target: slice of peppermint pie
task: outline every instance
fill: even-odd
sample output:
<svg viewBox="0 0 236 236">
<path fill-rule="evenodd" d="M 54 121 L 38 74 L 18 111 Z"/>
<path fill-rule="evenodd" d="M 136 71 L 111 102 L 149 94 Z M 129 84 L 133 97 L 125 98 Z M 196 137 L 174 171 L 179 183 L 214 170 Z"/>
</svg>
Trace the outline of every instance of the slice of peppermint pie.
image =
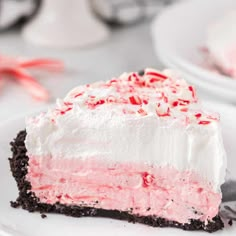
<svg viewBox="0 0 236 236">
<path fill-rule="evenodd" d="M 222 196 L 220 187 L 224 180 L 226 169 L 226 157 L 223 145 L 218 115 L 204 110 L 198 101 L 195 89 L 174 73 L 168 70 L 161 72 L 151 69 L 147 69 L 142 73 L 124 73 L 119 77 L 105 82 L 103 81 L 74 88 L 63 100 L 58 100 L 55 108 L 26 120 L 26 131 L 21 131 L 15 140 L 11 143 L 13 156 L 10 160 L 11 169 L 19 189 L 19 197 L 13 206 L 19 206 L 30 211 L 51 212 L 74 216 L 97 216 L 121 219 L 162 227 L 168 226 L 182 228 L 186 230 L 204 230 L 210 232 L 223 228 L 223 223 L 218 214 Z"/>
</svg>

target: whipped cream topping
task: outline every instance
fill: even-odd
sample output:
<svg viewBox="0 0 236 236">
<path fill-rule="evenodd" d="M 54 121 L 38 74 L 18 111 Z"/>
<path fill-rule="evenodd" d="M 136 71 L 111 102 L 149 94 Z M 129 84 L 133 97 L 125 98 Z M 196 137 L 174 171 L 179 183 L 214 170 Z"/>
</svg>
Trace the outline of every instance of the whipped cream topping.
<svg viewBox="0 0 236 236">
<path fill-rule="evenodd" d="M 161 73 L 152 69 L 146 69 L 144 75 L 141 76 L 136 73 L 124 73 L 119 77 L 105 82 L 103 81 L 88 85 L 80 86 L 72 90 L 66 97 L 64 101 L 58 100 L 58 107 L 56 111 L 56 115 L 60 114 L 62 115 L 71 110 L 77 108 L 87 110 L 102 110 L 108 109 L 119 116 L 123 116 L 124 114 L 133 115 L 138 117 L 155 114 L 159 119 L 163 118 L 170 119 L 168 120 L 177 118 L 182 120 L 186 125 L 195 123 L 201 125 L 205 125 L 209 124 L 213 121 L 218 120 L 218 116 L 215 114 L 208 114 L 197 108 L 197 99 L 195 89 L 187 84 L 179 75 L 168 70 Z"/>
<path fill-rule="evenodd" d="M 50 156 L 54 158 L 97 158 L 120 162 L 138 162 L 161 166 L 172 166 L 181 171 L 190 170 L 196 172 L 213 185 L 214 189 L 219 190 L 220 185 L 224 182 L 226 159 L 219 124 L 219 119 L 218 115 L 203 111 L 197 99 L 195 89 L 174 73 L 168 70 L 161 72 L 150 69 L 146 69 L 142 77 L 136 73 L 126 73 L 117 78 L 104 82 L 100 82 L 75 88 L 68 94 L 64 100 L 58 100 L 56 107 L 43 114 L 28 119 L 26 123 L 27 136 L 26 145 L 29 156 Z"/>
<path fill-rule="evenodd" d="M 207 32 L 207 38 L 206 45 L 209 51 L 212 60 L 222 71 L 222 72 L 235 78 L 236 78 L 236 26 L 235 28 L 236 20 L 236 10 L 229 12 L 221 18 L 217 20 L 214 24 L 210 25 Z"/>
</svg>

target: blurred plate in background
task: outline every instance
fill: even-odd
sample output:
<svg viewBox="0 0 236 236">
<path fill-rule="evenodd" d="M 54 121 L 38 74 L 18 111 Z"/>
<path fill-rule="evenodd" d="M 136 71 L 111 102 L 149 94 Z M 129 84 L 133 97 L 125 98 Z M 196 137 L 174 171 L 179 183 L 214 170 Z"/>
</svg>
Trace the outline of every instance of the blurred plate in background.
<svg viewBox="0 0 236 236">
<path fill-rule="evenodd" d="M 152 33 L 155 50 L 159 58 L 166 66 L 178 69 L 187 75 L 186 79 L 198 86 L 199 88 L 208 91 L 213 97 L 226 101 L 224 102 L 236 103 L 236 81 L 229 77 L 215 73 L 203 67 L 204 57 L 200 49 L 206 45 L 206 38 L 207 28 L 219 18 L 232 9 L 236 9 L 236 0 L 189 0 L 187 1 L 182 1 L 167 8 L 159 15 L 155 19 L 152 26 Z"/>
</svg>

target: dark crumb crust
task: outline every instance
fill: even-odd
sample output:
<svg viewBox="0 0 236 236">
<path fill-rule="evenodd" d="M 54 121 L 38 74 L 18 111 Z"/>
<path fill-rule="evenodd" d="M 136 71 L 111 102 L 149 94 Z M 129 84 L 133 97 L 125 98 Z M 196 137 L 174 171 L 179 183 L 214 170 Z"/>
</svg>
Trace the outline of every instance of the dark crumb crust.
<svg viewBox="0 0 236 236">
<path fill-rule="evenodd" d="M 207 225 L 202 222 L 198 220 L 191 220 L 191 222 L 187 224 L 182 224 L 177 222 L 171 221 L 153 216 L 143 216 L 133 215 L 128 212 L 124 212 L 116 210 L 109 210 L 99 209 L 88 207 L 65 205 L 58 203 L 52 205 L 43 203 L 40 203 L 39 199 L 31 191 L 31 185 L 26 179 L 28 163 L 29 159 L 26 154 L 26 149 L 24 141 L 26 136 L 26 131 L 21 131 L 13 142 L 11 142 L 12 158 L 9 158 L 10 166 L 13 176 L 16 180 L 19 191 L 19 196 L 15 202 L 11 202 L 11 206 L 15 208 L 20 207 L 29 211 L 29 212 L 33 212 L 37 211 L 41 213 L 44 218 L 46 213 L 59 213 L 70 216 L 77 217 L 88 216 L 107 217 L 115 219 L 126 220 L 126 221 L 135 223 L 136 222 L 141 223 L 155 227 L 173 227 L 180 228 L 186 230 L 203 230 L 209 232 L 214 232 L 224 227 L 224 224 L 219 216 L 214 217 L 213 221 L 209 221 Z"/>
</svg>

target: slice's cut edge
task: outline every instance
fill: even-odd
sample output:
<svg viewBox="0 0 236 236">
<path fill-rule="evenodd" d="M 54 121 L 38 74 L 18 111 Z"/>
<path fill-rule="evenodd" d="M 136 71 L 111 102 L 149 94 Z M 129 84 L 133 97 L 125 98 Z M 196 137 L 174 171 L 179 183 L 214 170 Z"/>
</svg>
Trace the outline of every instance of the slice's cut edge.
<svg viewBox="0 0 236 236">
<path fill-rule="evenodd" d="M 11 202 L 12 207 L 21 207 L 26 210 L 30 212 L 51 213 L 58 213 L 70 216 L 76 217 L 89 216 L 106 217 L 114 219 L 125 220 L 129 222 L 137 223 L 141 223 L 155 227 L 171 227 L 180 228 L 186 230 L 203 230 L 209 232 L 214 232 L 223 228 L 224 224 L 219 215 L 218 215 L 206 224 L 199 220 L 190 220 L 190 223 L 182 224 L 174 221 L 170 221 L 165 219 L 153 216 L 142 216 L 130 214 L 129 212 L 114 210 L 107 210 L 81 206 L 69 205 L 62 204 L 58 203 L 51 205 L 52 204 L 41 203 L 31 190 L 31 184 L 26 180 L 26 176 L 28 171 L 28 163 L 29 159 L 27 155 L 27 151 L 25 145 L 26 131 L 20 131 L 15 140 L 11 142 L 12 158 L 9 158 L 10 165 L 11 171 L 17 183 L 18 188 L 19 192 L 19 196 L 15 202 Z"/>
</svg>

